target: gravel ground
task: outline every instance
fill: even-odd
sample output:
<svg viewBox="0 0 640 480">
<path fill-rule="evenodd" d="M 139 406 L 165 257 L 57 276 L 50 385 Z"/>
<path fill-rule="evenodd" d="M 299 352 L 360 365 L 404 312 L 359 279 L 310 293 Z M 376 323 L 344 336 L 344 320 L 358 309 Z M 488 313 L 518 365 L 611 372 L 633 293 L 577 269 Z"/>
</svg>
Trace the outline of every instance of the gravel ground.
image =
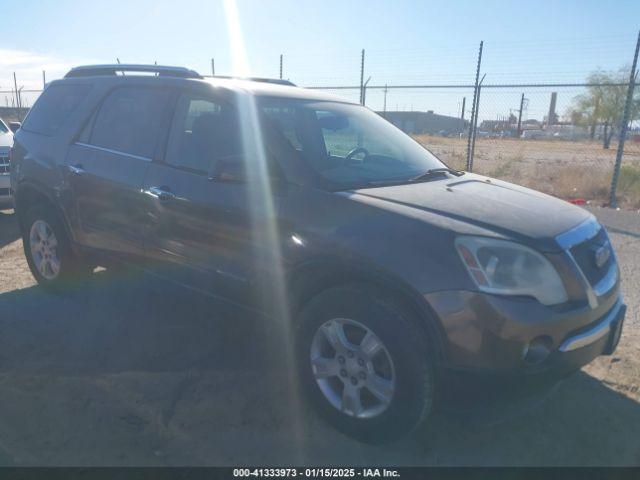
<svg viewBox="0 0 640 480">
<path fill-rule="evenodd" d="M 608 227 L 621 264 L 624 295 L 629 308 L 624 333 L 615 356 L 601 357 L 541 398 L 514 405 L 497 405 L 493 411 L 467 416 L 436 414 L 426 426 L 396 444 L 375 447 L 359 444 L 330 429 L 287 388 L 290 363 L 280 345 L 270 344 L 268 322 L 242 314 L 210 300 L 133 273 L 98 271 L 83 291 L 63 296 L 48 295 L 35 286 L 26 266 L 13 214 L 0 214 L 0 465 L 269 465 L 273 464 L 506 465 L 640 465 L 640 214 L 596 209 L 592 211 Z M 504 420 L 497 420 L 496 410 L 507 413 Z"/>
</svg>

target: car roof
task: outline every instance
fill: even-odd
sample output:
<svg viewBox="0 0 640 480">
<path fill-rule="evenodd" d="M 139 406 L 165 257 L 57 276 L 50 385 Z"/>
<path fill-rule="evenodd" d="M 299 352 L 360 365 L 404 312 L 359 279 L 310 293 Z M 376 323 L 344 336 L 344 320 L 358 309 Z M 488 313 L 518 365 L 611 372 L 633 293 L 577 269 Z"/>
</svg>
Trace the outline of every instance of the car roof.
<svg viewBox="0 0 640 480">
<path fill-rule="evenodd" d="M 242 92 L 257 96 L 266 97 L 277 97 L 321 101 L 328 101 L 344 103 L 354 103 L 341 97 L 317 90 L 309 89 L 292 85 L 284 85 L 251 80 L 251 79 L 209 77 L 202 80 L 200 80 L 215 87 L 237 92 Z"/>
<path fill-rule="evenodd" d="M 182 67 L 151 65 L 123 64 L 111 64 L 109 65 L 90 65 L 75 67 L 66 74 L 63 80 L 89 79 L 106 81 L 110 78 L 121 84 L 127 82 L 127 80 L 146 83 L 144 79 L 153 83 L 165 81 L 172 84 L 184 82 L 191 82 L 204 83 L 214 87 L 236 93 L 242 93 L 256 96 L 289 98 L 316 101 L 328 101 L 344 103 L 355 103 L 340 97 L 317 90 L 298 87 L 286 80 L 263 78 L 245 78 L 222 76 L 214 76 L 204 77 L 192 70 Z"/>
</svg>

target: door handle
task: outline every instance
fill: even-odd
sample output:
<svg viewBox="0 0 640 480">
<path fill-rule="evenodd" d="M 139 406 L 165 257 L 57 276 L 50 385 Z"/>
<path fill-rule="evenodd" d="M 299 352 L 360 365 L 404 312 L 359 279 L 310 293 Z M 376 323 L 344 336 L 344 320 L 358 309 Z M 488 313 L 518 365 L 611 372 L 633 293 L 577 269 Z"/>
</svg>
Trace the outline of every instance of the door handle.
<svg viewBox="0 0 640 480">
<path fill-rule="evenodd" d="M 145 193 L 161 201 L 171 200 L 175 198 L 175 194 L 165 188 L 161 187 L 150 187 Z"/>
<path fill-rule="evenodd" d="M 71 173 L 75 175 L 79 176 L 85 173 L 85 171 L 80 163 L 75 165 L 68 165 L 68 168 Z"/>
</svg>

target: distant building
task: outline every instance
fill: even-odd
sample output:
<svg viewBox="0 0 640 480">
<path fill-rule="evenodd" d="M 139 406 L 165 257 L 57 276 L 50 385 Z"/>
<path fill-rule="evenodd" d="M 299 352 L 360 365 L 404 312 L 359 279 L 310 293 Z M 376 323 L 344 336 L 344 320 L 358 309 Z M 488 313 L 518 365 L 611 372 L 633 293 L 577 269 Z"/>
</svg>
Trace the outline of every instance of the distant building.
<svg viewBox="0 0 640 480">
<path fill-rule="evenodd" d="M 542 123 L 539 121 L 535 119 L 526 119 L 528 120 L 523 120 L 522 123 L 523 128 L 528 129 L 538 129 L 542 128 Z"/>
<path fill-rule="evenodd" d="M 380 115 L 408 134 L 436 134 L 445 135 L 458 134 L 468 128 L 469 122 L 456 117 L 442 115 L 436 114 L 432 111 L 423 112 L 419 111 L 388 111 L 386 112 L 376 112 Z"/>
</svg>

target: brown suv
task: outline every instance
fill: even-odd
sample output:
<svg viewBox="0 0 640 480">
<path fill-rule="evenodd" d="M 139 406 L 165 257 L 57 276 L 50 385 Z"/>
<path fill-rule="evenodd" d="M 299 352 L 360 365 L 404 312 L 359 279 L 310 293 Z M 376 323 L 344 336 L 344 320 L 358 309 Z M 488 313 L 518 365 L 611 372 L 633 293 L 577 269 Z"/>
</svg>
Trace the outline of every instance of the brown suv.
<svg viewBox="0 0 640 480">
<path fill-rule="evenodd" d="M 42 287 L 59 291 L 83 278 L 97 265 L 125 262 L 181 285 L 268 313 L 284 348 L 295 350 L 301 383 L 320 412 L 339 429 L 368 442 L 390 440 L 410 430 L 427 417 L 438 393 L 450 378 L 530 378 L 573 371 L 600 355 L 612 353 L 620 336 L 625 310 L 620 294 L 618 265 L 605 229 L 587 211 L 541 193 L 479 175 L 452 170 L 400 130 L 363 106 L 278 81 L 204 78 L 186 68 L 108 65 L 73 68 L 64 79 L 50 83 L 16 134 L 12 153 L 11 178 L 29 266 Z"/>
</svg>

